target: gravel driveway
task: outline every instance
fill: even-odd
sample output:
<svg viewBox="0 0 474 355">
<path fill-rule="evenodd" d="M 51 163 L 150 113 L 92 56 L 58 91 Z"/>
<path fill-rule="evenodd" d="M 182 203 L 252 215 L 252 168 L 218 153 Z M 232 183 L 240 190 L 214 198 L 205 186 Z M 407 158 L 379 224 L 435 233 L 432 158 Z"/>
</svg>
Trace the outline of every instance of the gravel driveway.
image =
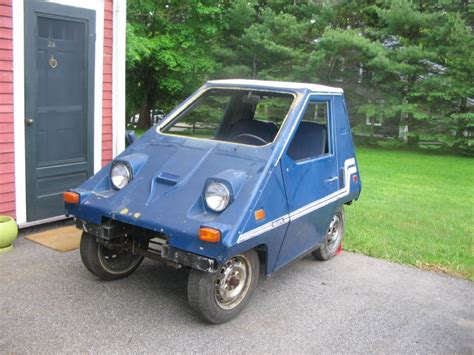
<svg viewBox="0 0 474 355">
<path fill-rule="evenodd" d="M 0 256 L 0 349 L 1 353 L 22 352 L 135 352 L 139 351 L 167 353 L 171 352 L 298 353 L 334 352 L 355 353 L 369 352 L 386 353 L 461 353 L 472 354 L 474 347 L 473 283 L 439 274 L 346 252 L 327 263 L 316 262 L 310 256 L 295 262 L 269 279 L 261 281 L 249 305 L 237 319 L 223 325 L 215 326 L 204 323 L 188 307 L 186 296 L 187 271 L 175 271 L 153 261 L 147 261 L 129 278 L 113 282 L 101 282 L 94 277 L 82 266 L 78 250 L 63 254 L 20 238 L 12 252 Z"/>
</svg>

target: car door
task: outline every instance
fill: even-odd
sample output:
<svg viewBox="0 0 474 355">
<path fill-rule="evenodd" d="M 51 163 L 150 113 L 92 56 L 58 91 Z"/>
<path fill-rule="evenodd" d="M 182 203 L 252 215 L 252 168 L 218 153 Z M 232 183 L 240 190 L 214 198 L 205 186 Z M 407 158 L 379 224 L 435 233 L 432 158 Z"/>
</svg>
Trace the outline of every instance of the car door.
<svg viewBox="0 0 474 355">
<path fill-rule="evenodd" d="M 310 96 L 291 142 L 282 157 L 281 164 L 289 209 L 290 222 L 276 264 L 276 269 L 313 248 L 320 242 L 325 235 L 331 218 L 335 211 L 332 198 L 339 188 L 339 181 L 337 155 L 334 130 L 333 100 L 331 96 Z"/>
</svg>

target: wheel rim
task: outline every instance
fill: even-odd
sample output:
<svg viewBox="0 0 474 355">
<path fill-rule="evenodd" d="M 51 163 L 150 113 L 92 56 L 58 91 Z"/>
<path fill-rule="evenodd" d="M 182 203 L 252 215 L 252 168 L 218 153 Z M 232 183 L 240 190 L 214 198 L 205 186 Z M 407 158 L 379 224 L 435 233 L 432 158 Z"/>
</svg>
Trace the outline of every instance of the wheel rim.
<svg viewBox="0 0 474 355">
<path fill-rule="evenodd" d="M 334 216 L 330 223 L 328 230 L 327 237 L 327 245 L 330 252 L 335 252 L 337 249 L 341 241 L 342 233 L 342 219 L 339 212 L 334 215 Z"/>
<path fill-rule="evenodd" d="M 108 272 L 114 274 L 122 274 L 127 272 L 134 268 L 141 260 L 140 256 L 133 255 L 131 251 L 124 248 L 116 249 L 107 248 L 107 247 L 99 243 L 98 250 L 98 257 L 99 261 L 104 269 Z"/>
<path fill-rule="evenodd" d="M 242 255 L 238 255 L 228 260 L 219 270 L 216 277 L 215 286 L 215 300 L 219 307 L 226 310 L 232 309 L 238 306 L 243 300 L 248 292 L 252 276 L 252 270 L 249 259 Z"/>
</svg>

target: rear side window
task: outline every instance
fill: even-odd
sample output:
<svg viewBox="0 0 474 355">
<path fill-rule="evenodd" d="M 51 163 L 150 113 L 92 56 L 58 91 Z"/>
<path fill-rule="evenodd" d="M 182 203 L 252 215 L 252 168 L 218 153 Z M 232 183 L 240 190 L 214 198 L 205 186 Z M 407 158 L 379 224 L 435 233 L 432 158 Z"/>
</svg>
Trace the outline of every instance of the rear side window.
<svg viewBox="0 0 474 355">
<path fill-rule="evenodd" d="M 319 157 L 329 153 L 329 102 L 325 101 L 311 101 L 308 105 L 292 141 L 288 149 L 288 156 L 293 160 L 297 161 Z"/>
</svg>

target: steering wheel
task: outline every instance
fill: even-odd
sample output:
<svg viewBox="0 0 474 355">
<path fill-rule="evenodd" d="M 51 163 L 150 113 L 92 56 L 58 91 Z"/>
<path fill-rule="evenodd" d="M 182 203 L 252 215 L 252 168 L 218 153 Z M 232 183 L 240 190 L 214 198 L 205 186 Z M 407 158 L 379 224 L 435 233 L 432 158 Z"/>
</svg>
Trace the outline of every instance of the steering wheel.
<svg viewBox="0 0 474 355">
<path fill-rule="evenodd" d="M 261 144 L 258 145 L 264 145 L 269 143 L 269 142 L 262 138 L 252 134 L 244 133 L 238 135 L 233 139 L 235 142 L 245 143 L 246 140 L 244 139 L 244 142 L 241 142 L 243 141 L 238 139 L 240 138 L 250 138 L 252 140 L 256 141 Z M 248 143 L 251 144 L 253 143 Z"/>
</svg>

